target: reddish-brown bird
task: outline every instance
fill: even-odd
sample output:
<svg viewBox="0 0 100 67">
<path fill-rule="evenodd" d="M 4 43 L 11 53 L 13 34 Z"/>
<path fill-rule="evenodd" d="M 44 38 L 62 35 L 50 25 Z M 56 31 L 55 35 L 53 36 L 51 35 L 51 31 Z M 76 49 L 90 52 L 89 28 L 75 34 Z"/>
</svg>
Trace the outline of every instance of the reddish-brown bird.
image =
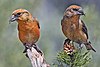
<svg viewBox="0 0 100 67">
<path fill-rule="evenodd" d="M 33 18 L 30 12 L 24 9 L 19 9 L 15 10 L 12 14 L 12 18 L 11 16 L 10 22 L 17 21 L 18 23 L 18 29 L 19 35 L 18 33 L 20 41 L 22 42 L 25 47 L 28 48 L 32 46 L 32 45 L 36 45 L 35 44 L 38 40 L 40 36 L 40 28 L 38 20 L 35 18 Z M 24 52 L 26 52 L 26 48 L 25 50 Z"/>
<path fill-rule="evenodd" d="M 86 27 L 84 23 L 80 18 L 81 15 L 85 15 L 82 8 L 80 6 L 76 5 L 72 5 L 68 7 L 65 12 L 62 21 L 61 19 L 62 30 L 64 34 L 68 39 L 64 40 L 67 41 L 72 41 L 78 43 L 81 47 L 81 44 L 84 44 L 86 46 L 87 50 L 94 50 L 92 51 L 96 52 L 91 45 L 91 43 L 88 39 L 88 32 Z"/>
</svg>

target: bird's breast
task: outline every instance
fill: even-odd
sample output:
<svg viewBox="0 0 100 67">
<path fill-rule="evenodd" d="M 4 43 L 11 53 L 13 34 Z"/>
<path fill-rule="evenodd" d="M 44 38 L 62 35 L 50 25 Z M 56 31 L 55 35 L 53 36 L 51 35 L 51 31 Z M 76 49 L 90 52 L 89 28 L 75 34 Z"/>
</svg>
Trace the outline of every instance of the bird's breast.
<svg viewBox="0 0 100 67">
<path fill-rule="evenodd" d="M 76 40 L 74 39 L 77 38 L 78 34 L 77 36 L 78 31 L 76 30 L 78 30 L 76 24 L 73 23 L 73 25 L 71 22 L 67 21 L 68 22 L 64 22 L 62 25 L 62 30 L 65 36 L 70 39 L 72 40 Z"/>
<path fill-rule="evenodd" d="M 40 35 L 40 31 L 38 27 L 34 24 L 21 24 L 23 25 L 19 24 L 18 26 L 19 36 L 19 40 L 20 38 L 21 42 L 26 43 L 34 43 L 38 41 L 36 40 L 38 40 Z"/>
<path fill-rule="evenodd" d="M 87 38 L 86 40 L 86 36 L 79 27 L 78 29 L 77 26 L 74 24 L 64 23 L 62 26 L 62 30 L 65 36 L 71 40 L 75 41 L 76 42 L 80 42 L 78 41 L 82 42 L 86 42 Z"/>
</svg>

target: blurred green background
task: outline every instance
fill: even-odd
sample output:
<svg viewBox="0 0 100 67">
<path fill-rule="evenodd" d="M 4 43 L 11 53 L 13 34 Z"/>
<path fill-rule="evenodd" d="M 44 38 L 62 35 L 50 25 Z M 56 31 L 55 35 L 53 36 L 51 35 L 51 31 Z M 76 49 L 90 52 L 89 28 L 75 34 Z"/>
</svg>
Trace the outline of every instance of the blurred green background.
<svg viewBox="0 0 100 67">
<path fill-rule="evenodd" d="M 18 33 L 17 28 L 17 24 L 16 22 L 11 24 L 9 24 L 9 19 L 11 15 L 11 14 L 15 9 L 22 8 L 26 9 L 30 12 L 31 12 L 33 16 L 38 18 L 40 24 L 41 30 L 41 36 L 37 44 L 44 53 L 46 59 L 49 64 L 52 64 L 54 60 L 57 55 L 57 51 L 58 53 L 61 49 L 62 51 L 63 44 L 62 46 L 64 39 L 65 41 L 65 36 L 63 34 L 61 30 L 61 20 L 63 16 L 63 14 L 65 10 L 68 5 L 73 4 L 77 4 L 83 7 L 84 11 L 86 14 L 86 16 L 82 16 L 81 19 L 83 19 L 89 31 L 89 38 L 97 52 L 95 54 L 92 50 L 91 53 L 93 58 L 92 59 L 91 64 L 90 62 L 89 67 L 100 67 L 100 52 L 99 54 L 100 48 L 99 49 L 100 41 L 100 13 L 99 15 L 100 9 L 100 0 L 0 0 L 0 67 L 31 67 L 31 65 L 29 61 L 22 52 L 23 52 L 24 48 L 21 42 L 19 41 L 17 33 Z"/>
</svg>

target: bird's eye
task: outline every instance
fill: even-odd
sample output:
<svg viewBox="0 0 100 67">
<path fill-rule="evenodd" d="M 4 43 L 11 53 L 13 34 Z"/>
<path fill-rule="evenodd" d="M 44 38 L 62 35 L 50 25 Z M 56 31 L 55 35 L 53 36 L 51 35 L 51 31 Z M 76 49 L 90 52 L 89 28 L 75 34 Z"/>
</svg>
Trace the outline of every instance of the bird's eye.
<svg viewBox="0 0 100 67">
<path fill-rule="evenodd" d="M 73 9 L 74 11 L 78 11 L 78 9 Z"/>
<path fill-rule="evenodd" d="M 21 13 L 17 13 L 18 16 L 22 14 Z"/>
</svg>

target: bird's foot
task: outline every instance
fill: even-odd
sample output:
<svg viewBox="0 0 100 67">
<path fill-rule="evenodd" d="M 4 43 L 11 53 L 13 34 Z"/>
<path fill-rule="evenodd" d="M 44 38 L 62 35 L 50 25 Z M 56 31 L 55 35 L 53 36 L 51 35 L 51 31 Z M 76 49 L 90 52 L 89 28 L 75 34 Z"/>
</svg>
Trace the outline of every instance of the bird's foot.
<svg viewBox="0 0 100 67">
<path fill-rule="evenodd" d="M 28 58 L 30 57 L 26 54 L 24 55 Z"/>
<path fill-rule="evenodd" d="M 25 44 L 25 48 L 23 52 L 24 53 L 28 52 L 27 51 L 27 49 L 30 49 L 30 51 L 32 46 Z"/>
<path fill-rule="evenodd" d="M 26 46 L 23 52 L 24 53 L 28 52 L 27 51 L 27 49 Z"/>
<path fill-rule="evenodd" d="M 42 57 L 43 52 L 35 45 L 32 46 L 37 50 L 37 53 L 38 51 L 41 55 Z"/>
<path fill-rule="evenodd" d="M 26 45 L 25 44 L 25 48 L 23 52 L 24 54 L 25 52 L 25 56 L 28 58 L 29 58 L 26 52 L 27 52 L 28 48 L 30 51 L 32 46 Z"/>
<path fill-rule="evenodd" d="M 66 39 L 64 43 L 65 46 L 66 43 L 69 44 L 71 40 L 70 39 Z"/>
</svg>

